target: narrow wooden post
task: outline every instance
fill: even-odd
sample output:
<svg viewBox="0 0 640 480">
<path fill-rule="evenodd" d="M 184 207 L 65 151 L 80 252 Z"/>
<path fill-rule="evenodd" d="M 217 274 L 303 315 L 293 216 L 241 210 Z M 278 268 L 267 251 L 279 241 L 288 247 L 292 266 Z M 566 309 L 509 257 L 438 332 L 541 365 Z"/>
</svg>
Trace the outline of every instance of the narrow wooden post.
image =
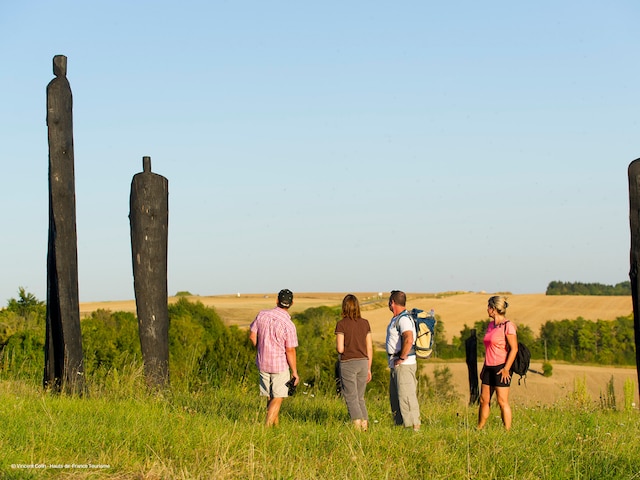
<svg viewBox="0 0 640 480">
<path fill-rule="evenodd" d="M 168 226 L 168 180 L 162 176 L 151 172 L 151 157 L 143 157 L 143 172 L 134 175 L 131 186 L 130 205 L 130 222 L 134 285 L 142 355 L 144 364 L 145 379 L 150 387 L 163 387 L 169 383 L 169 359 L 168 332 L 169 328 L 167 278 Z"/>
<path fill-rule="evenodd" d="M 640 286 L 638 276 L 640 268 L 640 159 L 636 159 L 629 165 L 628 172 L 629 189 L 630 211 L 630 228 L 631 238 L 630 261 L 630 279 L 632 294 L 632 301 L 634 320 L 635 339 L 636 351 L 636 362 L 639 392 L 640 392 L 640 294 Z"/>
<path fill-rule="evenodd" d="M 53 71 L 55 78 L 47 85 L 47 112 L 46 121 L 48 129 L 49 159 L 49 220 L 47 270 L 47 294 L 44 387 L 58 391 L 64 388 L 65 392 L 82 394 L 85 388 L 79 306 L 74 161 L 72 109 L 72 93 L 67 77 L 67 58 L 61 54 L 53 57 Z"/>
<path fill-rule="evenodd" d="M 472 328 L 470 337 L 466 339 L 465 343 L 466 355 L 466 361 L 468 368 L 468 375 L 470 391 L 470 395 L 469 406 L 477 403 L 479 399 L 479 385 L 477 363 L 477 341 L 476 330 Z"/>
</svg>

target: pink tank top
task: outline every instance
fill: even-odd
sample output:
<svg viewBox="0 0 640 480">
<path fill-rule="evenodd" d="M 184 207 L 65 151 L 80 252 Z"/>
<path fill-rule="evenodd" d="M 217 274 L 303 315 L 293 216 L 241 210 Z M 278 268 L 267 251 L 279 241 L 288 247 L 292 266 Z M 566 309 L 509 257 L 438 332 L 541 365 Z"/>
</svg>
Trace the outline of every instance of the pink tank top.
<svg viewBox="0 0 640 480">
<path fill-rule="evenodd" d="M 483 340 L 485 348 L 485 364 L 489 366 L 494 366 L 504 364 L 507 358 L 507 346 L 506 335 L 515 335 L 517 330 L 515 325 L 511 321 L 506 321 L 497 326 L 493 321 L 489 323 L 488 328 Z"/>
</svg>

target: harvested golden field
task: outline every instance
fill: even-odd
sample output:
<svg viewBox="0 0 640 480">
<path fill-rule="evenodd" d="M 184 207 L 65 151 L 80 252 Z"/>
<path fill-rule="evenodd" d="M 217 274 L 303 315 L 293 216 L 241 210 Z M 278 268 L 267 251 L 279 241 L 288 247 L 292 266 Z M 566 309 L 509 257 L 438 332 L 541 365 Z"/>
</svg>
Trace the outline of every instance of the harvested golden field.
<svg viewBox="0 0 640 480">
<path fill-rule="evenodd" d="M 636 368 L 624 368 L 589 366 L 553 363 L 553 376 L 547 378 L 531 372 L 525 385 L 513 385 L 511 395 L 514 405 L 532 406 L 551 403 L 565 398 L 573 392 L 576 382 L 583 382 L 592 400 L 598 401 L 600 394 L 606 391 L 607 384 L 613 376 L 618 402 L 622 402 L 623 382 L 630 380 L 635 383 L 635 402 L 639 406 Z M 518 325 L 528 325 L 537 336 L 541 324 L 549 320 L 573 319 L 580 317 L 590 320 L 612 320 L 632 313 L 631 297 L 565 296 L 547 296 L 543 294 L 508 295 L 509 301 L 508 317 Z M 486 303 L 491 294 L 481 293 L 457 293 L 423 294 L 408 294 L 408 307 L 426 310 L 433 308 L 442 320 L 448 341 L 459 333 L 465 324 L 471 326 L 478 320 L 486 319 Z M 247 327 L 259 310 L 274 307 L 276 298 L 276 293 L 266 294 L 253 294 L 188 297 L 192 301 L 198 301 L 215 308 L 225 323 Z M 377 292 L 361 292 L 356 294 L 360 300 L 364 317 L 370 321 L 375 343 L 379 346 L 384 343 L 386 326 L 390 318 L 386 293 L 380 298 Z M 437 360 L 429 360 L 421 362 L 430 374 L 437 367 L 449 367 L 456 390 L 464 400 L 469 396 L 467 365 L 461 361 L 442 362 Z M 296 293 L 291 313 L 299 312 L 311 307 L 340 305 L 345 293 Z M 123 301 L 87 303 L 81 305 L 81 314 L 85 316 L 98 309 L 135 312 L 135 301 Z M 535 360 L 530 367 L 535 370 L 542 370 L 540 362 Z M 169 302 L 175 302 L 178 298 L 170 297 Z"/>
<path fill-rule="evenodd" d="M 573 319 L 580 317 L 590 320 L 612 320 L 620 316 L 626 316 L 632 313 L 631 297 L 609 296 L 605 297 L 587 296 L 547 296 L 542 294 L 507 295 L 509 304 L 506 316 L 517 325 L 528 325 L 536 336 L 542 324 L 549 320 Z M 449 342 L 453 336 L 459 336 L 464 325 L 472 326 L 477 321 L 487 319 L 487 301 L 491 294 L 479 293 L 462 293 L 458 294 L 425 295 L 415 294 L 408 296 L 408 308 L 416 307 L 425 310 L 433 308 L 445 326 L 445 336 Z M 376 341 L 383 341 L 385 328 L 390 318 L 386 304 L 376 309 L 364 312 L 365 316 L 371 321 Z M 378 335 L 381 329 L 383 336 Z"/>
<path fill-rule="evenodd" d="M 547 296 L 543 294 L 507 294 L 509 301 L 508 318 L 518 325 L 528 325 L 537 336 L 541 324 L 549 320 L 573 319 L 580 317 L 590 320 L 612 320 L 620 316 L 626 316 L 632 313 L 631 297 L 611 296 Z M 486 303 L 491 294 L 481 293 L 450 293 L 430 294 L 413 293 L 408 295 L 408 308 L 416 307 L 425 310 L 434 309 L 444 325 L 446 338 L 450 342 L 453 336 L 458 336 L 465 324 L 471 326 L 477 321 L 486 319 Z M 187 297 L 191 301 L 197 301 L 214 308 L 225 322 L 232 325 L 248 326 L 259 310 L 275 307 L 276 293 L 271 294 L 253 294 Z M 379 344 L 384 343 L 386 326 L 391 317 L 387 305 L 386 293 L 381 298 L 375 292 L 360 292 L 356 294 L 360 300 L 364 317 L 370 321 L 375 342 Z M 294 303 L 291 309 L 292 313 L 304 311 L 305 309 L 324 305 L 333 306 L 341 304 L 344 293 L 296 293 L 294 299 Z M 135 301 L 130 300 L 108 302 L 86 303 L 81 305 L 81 315 L 85 316 L 98 309 L 135 312 Z M 177 297 L 170 297 L 169 302 L 177 302 Z"/>
</svg>

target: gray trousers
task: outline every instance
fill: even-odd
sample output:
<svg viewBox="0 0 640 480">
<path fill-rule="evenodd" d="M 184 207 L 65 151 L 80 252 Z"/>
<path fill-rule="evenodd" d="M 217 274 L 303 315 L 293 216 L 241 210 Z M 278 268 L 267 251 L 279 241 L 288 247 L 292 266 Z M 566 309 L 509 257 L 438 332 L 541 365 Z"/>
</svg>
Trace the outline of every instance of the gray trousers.
<svg viewBox="0 0 640 480">
<path fill-rule="evenodd" d="M 368 358 L 358 359 L 340 362 L 340 376 L 342 388 L 342 394 L 345 400 L 351 420 L 368 420 L 368 414 L 364 398 L 366 388 L 368 372 Z"/>
<path fill-rule="evenodd" d="M 391 410 L 394 416 L 395 425 L 403 425 L 407 427 L 419 426 L 421 424 L 419 406 L 417 396 L 416 364 L 410 365 L 399 364 L 396 368 L 391 369 L 389 390 Z"/>
</svg>

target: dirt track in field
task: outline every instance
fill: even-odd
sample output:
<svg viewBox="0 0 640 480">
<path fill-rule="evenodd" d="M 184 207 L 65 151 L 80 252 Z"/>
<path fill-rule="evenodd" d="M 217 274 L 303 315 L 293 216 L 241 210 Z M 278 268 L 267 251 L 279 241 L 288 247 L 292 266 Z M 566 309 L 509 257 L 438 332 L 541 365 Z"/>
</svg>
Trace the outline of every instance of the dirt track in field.
<svg viewBox="0 0 640 480">
<path fill-rule="evenodd" d="M 636 408 L 640 405 L 637 387 L 638 383 L 637 370 L 633 368 L 622 368 L 606 366 L 575 365 L 564 363 L 552 363 L 553 371 L 551 377 L 544 377 L 534 371 L 542 372 L 541 362 L 534 360 L 529 367 L 533 370 L 518 385 L 517 374 L 510 390 L 510 398 L 512 406 L 533 407 L 552 404 L 570 400 L 577 388 L 579 392 L 583 385 L 591 402 L 599 405 L 601 395 L 606 395 L 608 384 L 613 376 L 617 407 L 621 409 L 624 405 L 624 387 L 625 381 L 632 381 L 634 386 L 634 400 Z M 457 393 L 465 404 L 469 399 L 468 366 L 462 361 L 442 362 L 435 360 L 420 361 L 432 379 L 434 369 L 447 367 L 451 371 L 453 384 Z M 499 416 L 499 411 L 496 407 L 494 414 Z M 482 365 L 478 364 L 478 373 Z"/>
</svg>

